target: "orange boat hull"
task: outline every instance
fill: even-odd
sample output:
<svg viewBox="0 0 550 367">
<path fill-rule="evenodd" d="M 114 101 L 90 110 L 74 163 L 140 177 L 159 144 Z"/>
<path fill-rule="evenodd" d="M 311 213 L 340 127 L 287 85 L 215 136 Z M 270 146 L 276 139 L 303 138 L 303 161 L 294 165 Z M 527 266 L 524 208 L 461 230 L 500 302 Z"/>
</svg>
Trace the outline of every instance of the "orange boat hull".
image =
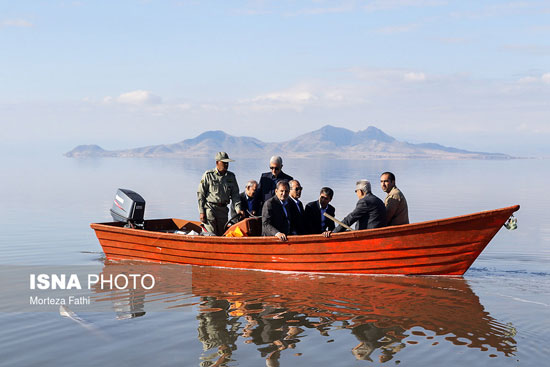
<svg viewBox="0 0 550 367">
<path fill-rule="evenodd" d="M 177 219 L 151 220 L 145 222 L 145 230 L 123 228 L 120 223 L 91 223 L 108 259 L 115 260 L 127 259 L 160 262 L 236 268 L 299 272 L 338 273 L 446 275 L 463 275 L 514 211 L 519 209 L 518 205 L 510 207 L 439 220 L 376 229 L 339 233 L 326 238 L 321 235 L 289 236 L 288 241 L 283 242 L 274 237 L 222 237 L 192 236 L 160 232 L 150 229 L 170 224 L 176 229 L 189 222 Z"/>
</svg>

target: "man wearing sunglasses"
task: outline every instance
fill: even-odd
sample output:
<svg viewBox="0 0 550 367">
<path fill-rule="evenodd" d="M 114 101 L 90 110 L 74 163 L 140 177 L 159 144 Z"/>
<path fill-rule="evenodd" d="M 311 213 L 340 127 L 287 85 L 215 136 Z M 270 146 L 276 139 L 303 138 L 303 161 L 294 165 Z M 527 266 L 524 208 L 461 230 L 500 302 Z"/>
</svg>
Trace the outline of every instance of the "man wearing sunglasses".
<svg viewBox="0 0 550 367">
<path fill-rule="evenodd" d="M 273 156 L 270 160 L 270 172 L 262 173 L 260 180 L 258 189 L 259 193 L 259 197 L 262 202 L 262 205 L 269 199 L 275 195 L 276 186 L 279 181 L 284 180 L 290 182 L 293 178 L 282 171 L 283 164 L 281 156 Z"/>
<path fill-rule="evenodd" d="M 300 235 L 302 234 L 306 234 L 305 213 L 303 203 L 299 200 L 301 196 L 303 188 L 298 180 L 291 180 L 289 183 L 290 186 L 289 203 L 294 206 L 296 210 L 295 221 L 296 234 Z"/>
</svg>

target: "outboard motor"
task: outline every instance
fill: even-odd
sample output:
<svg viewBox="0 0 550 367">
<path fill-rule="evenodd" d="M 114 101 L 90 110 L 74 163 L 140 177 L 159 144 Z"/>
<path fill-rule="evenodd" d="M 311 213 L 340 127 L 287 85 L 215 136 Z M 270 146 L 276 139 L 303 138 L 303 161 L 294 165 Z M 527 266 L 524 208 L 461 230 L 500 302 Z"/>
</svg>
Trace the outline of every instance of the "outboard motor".
<svg viewBox="0 0 550 367">
<path fill-rule="evenodd" d="M 119 188 L 115 196 L 113 205 L 110 211 L 112 216 L 115 221 L 124 222 L 126 223 L 125 227 L 143 229 L 144 227 L 144 222 L 145 200 L 137 193 L 131 190 Z"/>
</svg>

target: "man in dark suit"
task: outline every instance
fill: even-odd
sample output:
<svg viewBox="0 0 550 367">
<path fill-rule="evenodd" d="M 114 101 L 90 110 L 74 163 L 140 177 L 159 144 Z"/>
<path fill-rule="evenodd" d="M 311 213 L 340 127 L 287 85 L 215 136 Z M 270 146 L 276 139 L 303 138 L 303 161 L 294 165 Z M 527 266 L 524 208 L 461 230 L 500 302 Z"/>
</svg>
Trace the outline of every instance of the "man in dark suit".
<svg viewBox="0 0 550 367">
<path fill-rule="evenodd" d="M 295 221 L 296 211 L 295 206 L 291 205 L 288 199 L 290 188 L 288 182 L 283 180 L 278 182 L 275 192 L 275 196 L 266 201 L 262 209 L 262 236 L 275 236 L 281 240 L 286 242 L 288 234 L 296 234 L 296 225 Z"/>
<path fill-rule="evenodd" d="M 342 220 L 343 223 L 349 226 L 357 222 L 356 227 L 357 230 L 385 227 L 386 225 L 386 209 L 383 201 L 371 193 L 371 183 L 367 180 L 361 180 L 356 183 L 356 189 L 355 191 L 359 199 L 355 209 Z M 344 231 L 345 229 L 341 224 L 333 230 L 335 233 Z"/>
<path fill-rule="evenodd" d="M 273 156 L 270 160 L 270 172 L 262 173 L 260 180 L 258 189 L 259 193 L 259 198 L 263 204 L 269 199 L 274 196 L 275 191 L 277 183 L 282 180 L 287 180 L 285 181 L 290 182 L 294 178 L 282 172 L 283 163 L 282 165 L 282 158 L 279 156 Z"/>
<path fill-rule="evenodd" d="M 257 192 L 258 184 L 256 180 L 251 180 L 247 182 L 245 187 L 245 191 L 239 194 L 241 206 L 241 208 L 244 212 L 244 218 L 248 218 L 252 216 L 261 216 L 261 202 L 258 197 Z M 236 216 L 236 212 L 233 209 L 231 217 L 233 218 Z"/>
<path fill-rule="evenodd" d="M 331 216 L 335 216 L 335 208 L 329 204 L 333 197 L 334 191 L 328 187 L 323 187 L 320 192 L 319 200 L 308 203 L 305 208 L 305 214 L 304 218 L 307 234 L 319 234 L 324 233 L 326 238 L 329 236 L 331 231 L 335 230 L 335 223 L 331 220 L 324 216 L 325 212 Z"/>
<path fill-rule="evenodd" d="M 303 204 L 299 199 L 300 199 L 303 188 L 298 180 L 292 180 L 289 182 L 290 188 L 290 192 L 288 200 L 291 206 L 294 206 L 296 210 L 295 211 L 296 216 L 295 218 L 296 230 L 296 234 L 300 235 L 302 234 L 306 234 L 307 232 L 305 221 L 305 212 Z"/>
</svg>

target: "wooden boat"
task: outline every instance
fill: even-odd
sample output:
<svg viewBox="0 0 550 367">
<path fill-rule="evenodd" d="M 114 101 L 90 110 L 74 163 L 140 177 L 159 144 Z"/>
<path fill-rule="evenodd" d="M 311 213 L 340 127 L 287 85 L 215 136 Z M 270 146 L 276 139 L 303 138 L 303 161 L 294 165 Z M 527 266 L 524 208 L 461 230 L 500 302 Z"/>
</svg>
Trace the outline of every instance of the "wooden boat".
<svg viewBox="0 0 550 367">
<path fill-rule="evenodd" d="M 125 228 L 122 222 L 97 223 L 91 224 L 108 259 L 115 260 L 129 259 L 147 261 L 236 268 L 300 272 L 337 273 L 394 274 L 445 275 L 463 275 L 510 216 L 520 208 L 516 205 L 504 208 L 444 219 L 376 229 L 352 231 L 334 234 L 329 238 L 317 235 L 288 236 L 288 241 L 283 242 L 274 237 L 262 237 L 260 218 L 249 218 L 234 225 L 226 233 L 234 233 L 238 227 L 243 237 L 190 236 L 171 232 L 183 229 L 201 231 L 198 222 L 176 219 L 145 220 L 144 229 Z"/>
</svg>

